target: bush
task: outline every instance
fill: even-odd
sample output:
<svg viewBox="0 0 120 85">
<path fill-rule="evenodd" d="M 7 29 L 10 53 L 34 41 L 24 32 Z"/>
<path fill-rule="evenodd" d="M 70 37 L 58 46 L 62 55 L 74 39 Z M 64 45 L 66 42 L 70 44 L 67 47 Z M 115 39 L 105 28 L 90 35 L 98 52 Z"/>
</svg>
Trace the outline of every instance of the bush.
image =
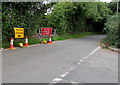
<svg viewBox="0 0 120 85">
<path fill-rule="evenodd" d="M 14 39 L 14 46 L 17 47 L 19 46 L 19 43 L 23 43 L 24 45 L 25 41 L 24 39 Z"/>
<path fill-rule="evenodd" d="M 3 43 L 2 46 L 2 48 L 9 48 L 9 43 Z"/>
<path fill-rule="evenodd" d="M 119 27 L 120 27 L 119 19 L 118 19 L 120 16 L 120 15 L 116 16 L 118 15 L 114 15 L 110 17 L 109 17 L 106 22 L 105 24 L 105 28 L 103 29 L 107 32 L 107 36 L 105 40 L 104 41 L 104 42 L 110 44 L 108 45 L 113 45 L 119 47 L 120 43 L 119 40 L 120 42 L 120 31 Z"/>
</svg>

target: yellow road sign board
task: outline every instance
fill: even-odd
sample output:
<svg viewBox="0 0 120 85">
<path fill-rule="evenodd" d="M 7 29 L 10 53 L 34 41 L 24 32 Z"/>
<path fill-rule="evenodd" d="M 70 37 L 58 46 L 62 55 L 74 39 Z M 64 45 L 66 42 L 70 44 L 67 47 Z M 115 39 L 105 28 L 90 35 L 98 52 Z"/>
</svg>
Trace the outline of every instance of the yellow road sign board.
<svg viewBox="0 0 120 85">
<path fill-rule="evenodd" d="M 24 28 L 14 28 L 15 36 L 15 38 L 24 38 Z"/>
</svg>

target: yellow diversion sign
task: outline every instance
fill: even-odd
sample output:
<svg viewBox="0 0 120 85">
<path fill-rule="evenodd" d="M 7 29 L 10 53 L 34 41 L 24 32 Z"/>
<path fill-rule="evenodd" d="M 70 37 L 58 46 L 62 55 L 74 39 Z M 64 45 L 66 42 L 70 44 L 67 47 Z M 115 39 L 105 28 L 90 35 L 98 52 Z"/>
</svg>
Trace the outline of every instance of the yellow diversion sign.
<svg viewBox="0 0 120 85">
<path fill-rule="evenodd" d="M 15 38 L 24 38 L 24 28 L 14 28 L 15 36 Z"/>
</svg>

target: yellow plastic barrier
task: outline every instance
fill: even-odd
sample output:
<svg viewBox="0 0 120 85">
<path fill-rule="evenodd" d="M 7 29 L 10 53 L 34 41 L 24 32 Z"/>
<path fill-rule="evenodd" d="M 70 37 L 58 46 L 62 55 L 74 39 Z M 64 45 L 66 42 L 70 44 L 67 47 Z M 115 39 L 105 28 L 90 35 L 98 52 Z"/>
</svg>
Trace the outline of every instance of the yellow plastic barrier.
<svg viewBox="0 0 120 85">
<path fill-rule="evenodd" d="M 19 43 L 19 46 L 22 47 L 23 47 L 23 43 Z"/>
</svg>

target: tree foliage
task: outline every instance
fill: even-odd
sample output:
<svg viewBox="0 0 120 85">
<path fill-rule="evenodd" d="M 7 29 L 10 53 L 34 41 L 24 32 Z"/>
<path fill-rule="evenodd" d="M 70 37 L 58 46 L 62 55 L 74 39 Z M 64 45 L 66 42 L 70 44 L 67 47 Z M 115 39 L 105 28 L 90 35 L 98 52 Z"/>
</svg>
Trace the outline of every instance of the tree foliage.
<svg viewBox="0 0 120 85">
<path fill-rule="evenodd" d="M 118 3 L 119 7 L 118 5 L 118 11 L 120 14 L 120 1 L 118 2 L 112 2 L 109 4 L 109 7 L 112 11 L 114 15 L 117 11 L 117 3 Z"/>
<path fill-rule="evenodd" d="M 91 32 L 101 32 L 103 29 L 106 18 L 112 13 L 109 7 L 108 3 L 98 2 L 59 2 L 46 4 L 46 5 L 41 2 L 3 2 L 2 5 L 2 27 L 3 41 L 7 41 L 11 38 L 9 37 L 14 37 L 14 27 L 18 27 L 19 26 L 25 28 L 25 35 L 30 36 L 32 36 L 37 33 L 39 27 L 52 27 L 57 30 L 57 34 L 60 35 L 69 33 L 73 34 L 72 33 Z M 52 12 L 49 14 L 45 15 L 45 12 L 46 14 L 48 7 L 49 9 L 53 8 Z"/>
<path fill-rule="evenodd" d="M 10 37 L 14 37 L 14 27 L 21 27 L 25 28 L 25 35 L 29 36 L 33 35 L 37 32 L 39 25 L 43 25 L 45 24 L 44 21 L 44 14 L 46 11 L 46 10 L 49 6 L 42 4 L 42 2 L 37 3 L 39 2 L 3 2 L 2 5 L 2 26 L 3 24 L 2 30 L 3 36 L 3 40 L 9 40 Z"/>
<path fill-rule="evenodd" d="M 46 16 L 48 20 L 48 25 L 54 27 L 56 30 L 57 28 L 58 33 L 61 34 L 69 32 L 69 33 L 78 32 L 93 31 L 97 31 L 95 30 L 99 31 L 100 30 L 96 28 L 96 24 L 101 24 L 99 23 L 104 24 L 103 22 L 111 12 L 111 10 L 109 9 L 107 4 L 106 3 L 98 2 L 94 3 L 96 2 L 86 2 L 88 3 L 82 2 L 60 2 L 62 3 L 58 3 L 54 5 L 54 8 L 52 13 Z"/>
</svg>

